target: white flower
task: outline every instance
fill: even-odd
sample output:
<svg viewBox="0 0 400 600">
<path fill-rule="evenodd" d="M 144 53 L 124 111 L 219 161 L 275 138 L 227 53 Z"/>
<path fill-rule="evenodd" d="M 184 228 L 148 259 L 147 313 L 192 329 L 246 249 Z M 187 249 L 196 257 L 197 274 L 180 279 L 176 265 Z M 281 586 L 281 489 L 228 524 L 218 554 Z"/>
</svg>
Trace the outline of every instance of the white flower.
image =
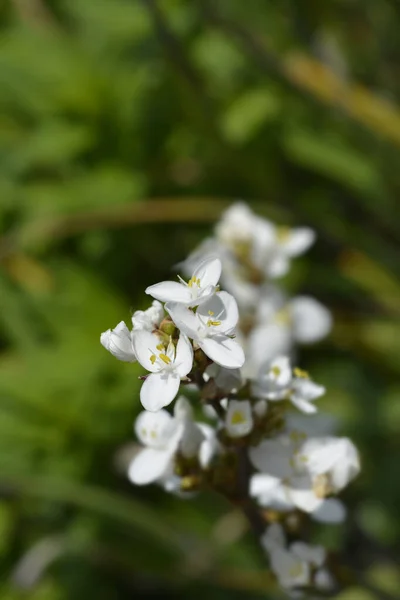
<svg viewBox="0 0 400 600">
<path fill-rule="evenodd" d="M 128 471 L 128 477 L 134 484 L 143 485 L 157 481 L 166 475 L 170 471 L 171 462 L 178 447 L 183 431 L 183 423 L 172 417 L 166 410 L 161 410 L 156 413 L 152 413 L 145 411 L 140 413 L 135 423 L 135 431 L 139 440 L 145 447 L 138 452 L 131 462 Z"/>
<path fill-rule="evenodd" d="M 219 292 L 198 307 L 195 313 L 181 304 L 177 303 L 168 303 L 165 307 L 177 327 L 195 342 L 209 358 L 222 367 L 231 368 L 240 368 L 243 364 L 245 359 L 242 347 L 231 337 L 238 321 L 238 309 L 235 299 L 226 292 Z"/>
<path fill-rule="evenodd" d="M 277 523 L 270 525 L 259 541 L 270 556 L 271 567 L 282 587 L 289 590 L 293 588 L 306 586 L 312 583 L 311 572 L 316 568 L 321 568 L 326 559 L 326 550 L 321 546 L 312 546 L 300 541 L 293 542 L 287 549 L 284 531 L 281 525 Z"/>
<path fill-rule="evenodd" d="M 283 588 L 288 589 L 299 587 L 306 586 L 310 583 L 311 573 L 309 563 L 288 550 L 279 548 L 276 548 L 270 555 L 270 561 L 271 567 L 277 578 L 279 583 Z"/>
<path fill-rule="evenodd" d="M 258 397 L 265 398 L 272 400 L 279 400 L 285 398 L 288 393 L 289 386 L 292 380 L 292 372 L 289 359 L 285 356 L 280 356 L 270 363 L 263 369 L 261 371 L 257 380 L 253 383 L 252 388 L 253 394 Z"/>
<path fill-rule="evenodd" d="M 166 281 L 148 287 L 144 292 L 163 302 L 174 302 L 183 304 L 185 306 L 192 307 L 197 306 L 211 298 L 215 292 L 221 273 L 221 261 L 217 258 L 213 257 L 205 260 L 197 266 L 188 282 L 181 279 L 180 282 Z"/>
<path fill-rule="evenodd" d="M 330 332 L 332 325 L 332 318 L 329 310 L 312 297 L 304 296 L 298 296 L 289 301 L 284 296 L 275 286 L 268 285 L 262 288 L 256 316 L 256 325 L 251 331 L 247 341 L 246 360 L 253 365 L 252 372 L 257 372 L 262 363 L 272 360 L 277 356 L 290 354 L 295 344 L 312 344 L 322 339 Z"/>
<path fill-rule="evenodd" d="M 223 214 L 215 229 L 217 238 L 221 243 L 231 248 L 235 248 L 237 245 L 251 242 L 254 234 L 254 220 L 257 218 L 248 206 L 242 202 L 238 202 L 229 207 Z"/>
<path fill-rule="evenodd" d="M 225 423 L 226 431 L 229 436 L 234 438 L 243 437 L 250 433 L 253 427 L 253 419 L 251 405 L 249 401 L 245 400 L 241 401 L 235 400 L 230 400 L 228 406 Z"/>
<path fill-rule="evenodd" d="M 193 419 L 193 411 L 186 398 L 180 397 L 175 404 L 173 417 L 164 408 L 155 413 L 146 411 L 139 414 L 135 424 L 135 432 L 143 447 L 136 454 L 129 465 L 128 476 L 133 483 L 140 485 L 156 482 L 160 483 L 167 491 L 180 492 L 180 479 L 174 472 L 174 464 L 177 453 L 186 458 L 192 458 L 197 457 L 202 468 L 207 468 L 219 448 L 214 429 L 204 423 L 196 423 Z"/>
<path fill-rule="evenodd" d="M 250 493 L 261 505 L 275 508 L 279 510 L 290 510 L 296 507 L 308 513 L 314 513 L 318 520 L 330 522 L 339 522 L 344 516 L 342 506 L 326 496 L 342 490 L 359 471 L 359 461 L 357 452 L 351 441 L 346 438 L 324 437 L 309 438 L 302 432 L 293 431 L 290 435 L 283 434 L 274 439 L 264 440 L 258 447 L 249 449 L 249 456 L 252 463 L 261 473 L 252 476 L 250 484 Z"/>
<path fill-rule="evenodd" d="M 134 330 L 137 331 L 141 329 L 152 331 L 159 326 L 164 317 L 164 310 L 162 305 L 158 300 L 154 300 L 149 308 L 143 311 L 139 310 L 135 311 L 132 317 L 132 322 Z"/>
<path fill-rule="evenodd" d="M 316 412 L 316 408 L 312 402 L 321 396 L 325 393 L 325 388 L 311 381 L 307 373 L 297 368 L 291 371 L 289 359 L 283 356 L 276 359 L 271 363 L 262 368 L 257 379 L 253 382 L 252 389 L 254 395 L 258 397 L 268 399 L 274 401 L 285 399 L 289 399 L 294 405 L 297 408 L 303 412 L 309 414 Z"/>
<path fill-rule="evenodd" d="M 176 346 L 171 340 L 166 347 L 157 335 L 146 330 L 133 331 L 132 339 L 135 351 L 138 360 L 142 366 L 151 372 L 142 385 L 140 396 L 141 402 L 145 409 L 154 412 L 170 404 L 178 392 L 181 378 L 185 377 L 190 372 L 193 362 L 193 349 L 187 337 L 182 332 Z"/>
<path fill-rule="evenodd" d="M 254 214 L 245 203 L 237 203 L 229 208 L 222 216 L 220 221 L 216 228 L 217 239 L 235 252 L 240 258 L 244 255 L 251 260 L 254 266 L 264 273 L 268 277 L 274 278 L 284 276 L 289 269 L 290 259 L 304 253 L 314 242 L 315 236 L 314 231 L 307 227 L 291 229 L 287 227 L 277 227 L 271 222 Z"/>
<path fill-rule="evenodd" d="M 114 329 L 110 329 L 100 335 L 100 343 L 114 356 L 120 361 L 129 362 L 136 362 L 136 357 L 132 343 L 131 337 L 131 333 L 124 322 L 122 320 Z"/>
</svg>

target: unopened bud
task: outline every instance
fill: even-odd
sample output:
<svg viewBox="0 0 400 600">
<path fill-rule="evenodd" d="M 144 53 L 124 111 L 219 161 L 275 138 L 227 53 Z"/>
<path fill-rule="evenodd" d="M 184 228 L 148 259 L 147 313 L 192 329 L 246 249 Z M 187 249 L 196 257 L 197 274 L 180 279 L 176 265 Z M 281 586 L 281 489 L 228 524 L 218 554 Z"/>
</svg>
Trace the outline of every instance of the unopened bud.
<svg viewBox="0 0 400 600">
<path fill-rule="evenodd" d="M 176 329 L 176 327 L 174 323 L 168 318 L 164 318 L 159 327 L 160 332 L 161 331 L 168 336 L 169 336 L 173 337 L 175 333 Z"/>
</svg>

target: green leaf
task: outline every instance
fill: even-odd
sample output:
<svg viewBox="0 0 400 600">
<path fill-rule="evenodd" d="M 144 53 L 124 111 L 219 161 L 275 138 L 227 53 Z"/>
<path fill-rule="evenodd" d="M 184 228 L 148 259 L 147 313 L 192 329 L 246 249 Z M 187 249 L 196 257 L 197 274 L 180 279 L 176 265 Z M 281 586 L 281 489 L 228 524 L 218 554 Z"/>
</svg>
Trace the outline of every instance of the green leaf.
<svg viewBox="0 0 400 600">
<path fill-rule="evenodd" d="M 280 103 L 278 97 L 268 88 L 252 89 L 239 96 L 226 110 L 221 122 L 221 129 L 226 139 L 232 143 L 238 144 L 242 144 L 248 141 L 255 135 L 256 135 L 265 123 L 276 119 L 280 110 Z"/>
</svg>

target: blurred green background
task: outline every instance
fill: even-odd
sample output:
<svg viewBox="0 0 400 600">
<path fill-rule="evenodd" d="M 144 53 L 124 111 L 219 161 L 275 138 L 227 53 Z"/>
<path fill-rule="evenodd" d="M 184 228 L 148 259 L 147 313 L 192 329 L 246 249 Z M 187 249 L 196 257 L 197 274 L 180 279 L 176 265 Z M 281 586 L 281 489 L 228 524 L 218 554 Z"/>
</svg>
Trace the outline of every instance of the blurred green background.
<svg viewBox="0 0 400 600">
<path fill-rule="evenodd" d="M 261 555 L 240 517 L 219 498 L 207 494 L 187 502 L 167 495 L 156 488 L 132 488 L 122 472 L 133 439 L 132 424 L 139 409 L 137 367 L 118 362 L 99 345 L 99 334 L 148 304 L 143 287 L 169 277 L 172 265 L 185 257 L 207 234 L 225 206 L 241 197 L 257 211 L 281 223 L 314 226 L 319 239 L 307 257 L 299 260 L 283 283 L 290 292 L 311 293 L 333 310 L 336 326 L 328 341 L 301 352 L 301 365 L 330 390 L 320 405 L 337 417 L 341 434 L 351 436 L 361 449 L 363 472 L 343 496 L 350 509 L 349 521 L 343 526 L 313 526 L 311 539 L 339 552 L 351 587 L 340 600 L 400 599 L 400 465 L 399 299 L 396 199 L 400 191 L 400 2 L 396 0 L 209 0 L 0 0 L 0 524 L 1 600 L 57 600 L 155 598 L 279 598 Z"/>
</svg>

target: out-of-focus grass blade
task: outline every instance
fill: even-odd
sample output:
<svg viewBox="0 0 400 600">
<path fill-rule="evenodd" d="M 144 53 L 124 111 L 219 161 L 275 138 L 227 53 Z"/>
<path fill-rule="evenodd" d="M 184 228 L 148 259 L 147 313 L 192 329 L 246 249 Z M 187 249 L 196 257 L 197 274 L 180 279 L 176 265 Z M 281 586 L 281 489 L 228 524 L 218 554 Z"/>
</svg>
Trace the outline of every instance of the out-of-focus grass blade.
<svg viewBox="0 0 400 600">
<path fill-rule="evenodd" d="M 1 485 L 22 496 L 72 505 L 95 512 L 118 521 L 125 525 L 136 529 L 150 536 L 159 542 L 180 552 L 185 552 L 187 548 L 184 538 L 178 532 L 176 526 L 170 527 L 165 516 L 157 513 L 136 500 L 129 499 L 97 487 L 85 484 L 72 483 L 68 480 L 42 477 L 34 477 L 12 473 L 2 472 L 1 479 Z"/>
</svg>

